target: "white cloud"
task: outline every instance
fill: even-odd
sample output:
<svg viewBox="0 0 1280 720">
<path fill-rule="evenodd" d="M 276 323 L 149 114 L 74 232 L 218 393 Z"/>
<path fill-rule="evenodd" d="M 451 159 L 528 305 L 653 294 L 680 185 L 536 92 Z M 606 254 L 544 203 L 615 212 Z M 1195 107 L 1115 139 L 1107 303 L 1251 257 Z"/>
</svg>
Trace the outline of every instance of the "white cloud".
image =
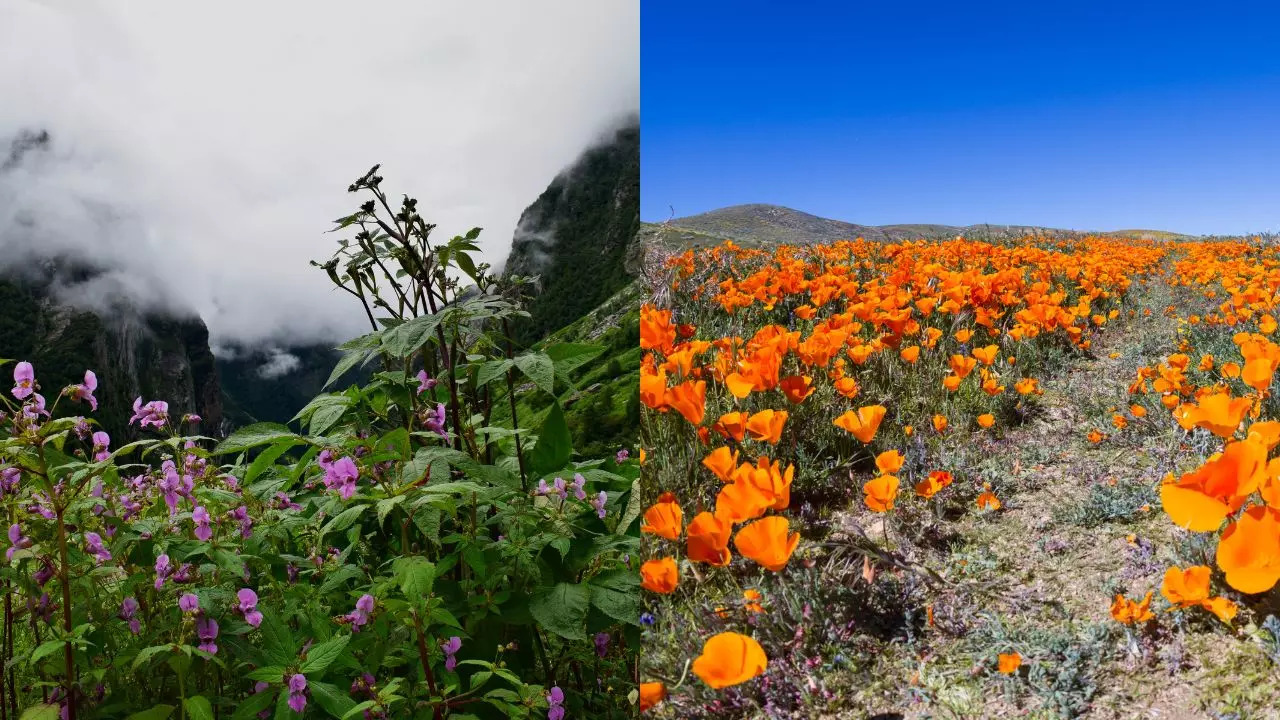
<svg viewBox="0 0 1280 720">
<path fill-rule="evenodd" d="M 256 369 L 257 374 L 264 379 L 273 379 L 294 371 L 300 366 L 300 361 L 297 356 L 277 348 L 272 348 L 270 358 Z"/>
<path fill-rule="evenodd" d="M 352 3 L 347 0 L 197 3 L 156 0 L 0 0 L 0 144 L 24 129 L 48 129 L 52 151 L 0 176 L 0 262 L 13 262 L 29 250 L 65 252 L 119 268 L 112 281 L 136 285 L 140 296 L 200 313 L 217 341 L 337 339 L 363 331 L 362 312 L 307 261 L 328 259 L 339 235 L 323 233 L 364 199 L 346 194 L 347 185 L 377 162 L 387 190 L 417 196 L 422 213 L 446 238 L 480 225 L 486 261 L 502 262 L 522 209 L 614 119 L 639 107 L 639 9 L 637 0 Z M 34 228 L 14 221 L 21 217 L 35 218 Z"/>
</svg>

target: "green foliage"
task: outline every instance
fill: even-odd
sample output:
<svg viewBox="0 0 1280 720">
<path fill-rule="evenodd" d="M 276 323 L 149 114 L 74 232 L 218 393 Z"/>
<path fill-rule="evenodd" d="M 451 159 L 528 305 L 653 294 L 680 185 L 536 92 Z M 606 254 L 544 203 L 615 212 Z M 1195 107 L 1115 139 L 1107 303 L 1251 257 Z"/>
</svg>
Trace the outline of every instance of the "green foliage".
<svg viewBox="0 0 1280 720">
<path fill-rule="evenodd" d="M 282 717 L 357 717 L 469 718 L 546 717 L 548 689 L 562 687 L 569 717 L 623 718 L 635 711 L 624 690 L 635 673 L 639 590 L 627 557 L 638 552 L 636 460 L 588 459 L 577 445 L 559 397 L 580 376 L 593 372 L 598 345 L 566 344 L 518 353 L 508 339 L 511 320 L 523 316 L 518 293 L 472 260 L 478 230 L 439 244 L 409 198 L 388 218 L 374 213 L 387 203 L 374 169 L 351 187 L 376 198 L 338 225 L 359 230 L 322 269 L 370 312 L 372 331 L 343 348 L 371 365 L 369 379 L 317 396 L 292 418 L 305 432 L 269 421 L 243 427 L 215 446 L 208 438 L 182 436 L 177 418 L 151 413 L 157 424 L 143 440 L 95 455 L 92 436 L 5 394 L 0 429 L 0 469 L 14 486 L 0 501 L 22 534 L 0 575 L 24 615 L 2 659 L 17 675 L 0 700 L 38 719 L 73 707 L 76 718 L 251 718 L 263 711 Z M 513 399 L 545 405 L 540 413 L 510 409 Z M 607 649 L 597 653 L 596 634 L 609 633 Z M 70 598 L 52 606 L 40 597 Z M 419 369 L 435 383 L 419 383 Z"/>
</svg>

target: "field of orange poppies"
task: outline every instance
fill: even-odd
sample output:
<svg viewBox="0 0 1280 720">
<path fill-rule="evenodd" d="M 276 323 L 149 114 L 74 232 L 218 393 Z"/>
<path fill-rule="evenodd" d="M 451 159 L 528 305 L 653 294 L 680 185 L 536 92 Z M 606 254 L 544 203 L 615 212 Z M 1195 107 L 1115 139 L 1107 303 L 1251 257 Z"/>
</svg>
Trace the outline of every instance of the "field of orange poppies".
<svg viewBox="0 0 1280 720">
<path fill-rule="evenodd" d="M 1269 393 L 1280 358 L 1275 338 L 1280 254 L 1259 240 L 1164 242 L 1106 237 L 1031 237 L 1016 241 L 953 240 L 744 248 L 729 244 L 652 260 L 651 302 L 641 312 L 641 382 L 645 552 L 641 572 L 647 605 L 640 704 L 654 717 L 1222 717 L 1269 717 L 1280 698 L 1280 465 L 1280 406 Z"/>
</svg>

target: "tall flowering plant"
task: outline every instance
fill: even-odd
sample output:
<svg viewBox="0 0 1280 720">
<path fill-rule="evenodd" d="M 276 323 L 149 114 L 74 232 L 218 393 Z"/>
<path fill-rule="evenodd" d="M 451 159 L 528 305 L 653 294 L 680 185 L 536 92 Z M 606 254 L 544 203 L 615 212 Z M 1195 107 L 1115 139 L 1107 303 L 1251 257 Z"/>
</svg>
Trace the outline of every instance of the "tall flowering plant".
<svg viewBox="0 0 1280 720">
<path fill-rule="evenodd" d="M 594 357 L 591 346 L 555 346 L 518 354 L 507 339 L 510 319 L 520 314 L 518 289 L 501 284 L 471 258 L 479 230 L 436 244 L 410 197 L 392 212 L 374 169 L 349 188 L 373 197 L 337 227 L 356 232 L 322 268 L 366 310 L 372 332 L 346 344 L 331 385 L 357 364 L 378 364 L 370 383 L 320 395 L 297 415 L 298 428 L 267 423 L 242 428 L 221 441 L 188 433 L 197 417 L 174 417 L 164 399 L 137 398 L 131 420 L 144 439 L 122 445 L 95 428 L 97 378 L 92 372 L 48 401 L 32 363 L 4 361 L 15 381 L 0 401 L 0 505 L 9 531 L 0 577 L 5 589 L 1 643 L 0 720 L 69 718 L 375 718 L 626 717 L 632 709 L 639 618 L 638 581 L 631 562 L 638 540 L 637 463 L 625 454 L 594 460 L 575 458 L 558 397 L 574 390 L 570 370 Z M 523 402 L 532 392 L 548 395 L 547 410 L 535 418 Z"/>
</svg>

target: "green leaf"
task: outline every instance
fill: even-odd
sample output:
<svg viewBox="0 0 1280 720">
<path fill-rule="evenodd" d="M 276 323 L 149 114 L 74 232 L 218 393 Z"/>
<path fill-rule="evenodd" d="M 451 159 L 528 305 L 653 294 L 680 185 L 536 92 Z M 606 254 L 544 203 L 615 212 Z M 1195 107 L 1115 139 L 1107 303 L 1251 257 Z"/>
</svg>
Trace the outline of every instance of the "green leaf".
<svg viewBox="0 0 1280 720">
<path fill-rule="evenodd" d="M 252 680 L 273 683 L 281 683 L 284 675 L 284 667 L 279 665 L 270 665 L 272 666 L 261 667 L 247 673 L 246 678 Z"/>
<path fill-rule="evenodd" d="M 606 349 L 604 346 L 578 343 L 558 343 L 548 346 L 545 350 L 546 354 L 551 360 L 557 374 L 566 379 L 570 373 L 589 362 L 598 356 Z"/>
<path fill-rule="evenodd" d="M 551 359 L 543 353 L 526 353 L 515 358 L 515 364 L 520 371 L 537 385 L 541 389 L 554 397 L 554 369 Z"/>
<path fill-rule="evenodd" d="M 136 671 L 141 665 L 160 652 L 172 652 L 175 646 L 167 644 L 163 645 L 151 646 L 143 649 L 135 657 L 131 665 L 132 669 Z"/>
<path fill-rule="evenodd" d="M 260 453 L 250 465 L 242 482 L 245 486 L 250 485 L 270 466 L 283 454 L 301 441 L 297 438 L 292 437 L 278 442 Z"/>
<path fill-rule="evenodd" d="M 626 570 L 617 570 L 594 576 L 589 583 L 591 588 L 590 601 L 592 605 L 613 619 L 624 623 L 636 625 L 643 609 L 640 600 L 640 580 L 636 573 Z"/>
<path fill-rule="evenodd" d="M 337 718 L 342 718 L 354 708 L 356 704 L 350 697 L 348 693 L 331 684 L 309 680 L 308 685 L 312 699 L 331 716 Z"/>
<path fill-rule="evenodd" d="M 376 706 L 377 702 L 369 699 L 351 707 L 342 717 L 345 720 L 348 718 L 354 718 L 361 715 L 364 710 L 370 709 Z M 454 715 L 455 719 L 458 716 Z"/>
<path fill-rule="evenodd" d="M 284 425 L 276 423 L 256 423 L 237 430 L 224 440 L 210 454 L 219 455 L 241 452 L 248 449 L 271 443 L 284 438 L 293 438 L 301 440 L 301 438 Z"/>
<path fill-rule="evenodd" d="M 65 643 L 59 640 L 50 640 L 44 642 L 32 652 L 28 662 L 33 665 L 43 658 L 63 650 Z"/>
<path fill-rule="evenodd" d="M 382 526 L 387 515 L 398 504 L 404 501 L 408 497 L 405 495 L 399 495 L 397 496 L 380 500 L 376 504 L 377 514 L 380 528 Z"/>
<path fill-rule="evenodd" d="M 39 704 L 26 709 L 20 717 L 20 720 L 58 720 L 60 716 L 60 707 L 55 704 Z M 129 717 L 132 718 L 139 717 L 141 713 Z"/>
<path fill-rule="evenodd" d="M 275 612 L 266 611 L 262 613 L 264 618 L 259 628 L 262 634 L 264 648 L 269 658 L 273 664 L 284 666 L 290 664 L 296 660 L 297 646 L 291 631 Z"/>
<path fill-rule="evenodd" d="M 585 622 L 590 603 L 591 589 L 585 584 L 559 583 L 553 587 L 540 590 L 530 599 L 530 612 L 542 627 L 569 640 L 586 639 Z"/>
<path fill-rule="evenodd" d="M 629 491 L 628 504 L 621 517 L 618 525 L 616 529 L 616 534 L 623 534 L 627 533 L 630 527 L 635 520 L 640 517 L 643 508 L 639 478 L 632 483 L 631 491 Z"/>
<path fill-rule="evenodd" d="M 406 357 L 416 351 L 430 339 L 439 324 L 453 308 L 447 308 L 437 313 L 419 316 L 403 323 L 385 332 L 382 336 L 382 346 L 387 352 L 396 357 Z"/>
<path fill-rule="evenodd" d="M 408 556 L 397 559 L 393 564 L 393 572 L 405 597 L 412 600 L 425 597 L 431 593 L 435 576 L 435 565 L 424 557 L 418 556 Z"/>
<path fill-rule="evenodd" d="M 311 435 L 322 435 L 335 425 L 339 421 L 349 408 L 349 402 L 339 403 L 335 402 L 320 406 L 311 414 L 308 428 Z"/>
<path fill-rule="evenodd" d="M 187 698 L 183 701 L 185 711 L 189 720 L 213 720 L 213 710 L 209 700 L 202 696 L 196 696 Z"/>
<path fill-rule="evenodd" d="M 330 640 L 313 646 L 307 653 L 307 659 L 302 665 L 299 671 L 304 674 L 321 673 L 331 665 L 339 658 L 351 639 L 349 635 L 339 635 Z M 638 585 L 636 592 L 638 598 Z"/>
<path fill-rule="evenodd" d="M 504 376 L 506 373 L 515 363 L 511 360 L 503 359 L 487 361 L 481 365 L 477 371 L 475 384 L 477 388 L 482 387 L 497 378 Z"/>
<path fill-rule="evenodd" d="M 350 507 L 328 521 L 321 531 L 322 536 L 332 532 L 341 532 L 355 523 L 368 505 L 364 504 L 358 504 Z"/>
<path fill-rule="evenodd" d="M 175 708 L 173 705 L 162 704 L 159 704 L 147 710 L 135 713 L 128 716 L 125 720 L 164 720 L 170 716 Z M 22 720 L 26 720 L 25 713 Z"/>
<path fill-rule="evenodd" d="M 257 713 L 271 706 L 275 698 L 274 694 L 265 690 L 262 692 L 251 695 L 243 700 L 239 700 L 235 711 L 232 716 L 232 720 L 248 720 L 251 718 L 255 718 Z M 279 679 L 277 676 L 276 680 L 278 683 Z"/>
<path fill-rule="evenodd" d="M 365 360 L 370 354 L 369 350 L 360 349 L 348 351 L 339 361 L 321 389 L 323 390 L 329 387 L 349 371 Z"/>
<path fill-rule="evenodd" d="M 572 441 L 561 405 L 557 402 L 552 404 L 540 430 L 537 442 L 529 458 L 533 473 L 537 475 L 553 472 L 563 469 L 569 462 L 572 451 Z"/>
</svg>

